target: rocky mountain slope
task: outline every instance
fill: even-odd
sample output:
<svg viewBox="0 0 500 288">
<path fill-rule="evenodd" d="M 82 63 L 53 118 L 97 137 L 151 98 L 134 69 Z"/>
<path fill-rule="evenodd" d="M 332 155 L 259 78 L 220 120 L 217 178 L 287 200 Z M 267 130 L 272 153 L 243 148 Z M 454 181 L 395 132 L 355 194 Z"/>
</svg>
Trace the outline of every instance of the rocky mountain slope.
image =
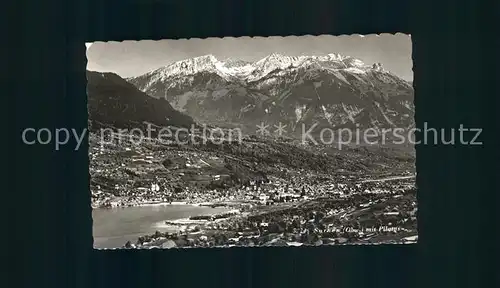
<svg viewBox="0 0 500 288">
<path fill-rule="evenodd" d="M 190 127 L 194 122 L 192 118 L 177 111 L 165 99 L 156 99 L 145 94 L 119 76 L 113 73 L 106 73 L 87 71 L 87 78 L 88 82 L 87 87 L 89 119 L 91 130 L 107 127 L 126 129 L 139 128 L 148 123 L 163 127 L 171 126 L 178 127 Z"/>
<path fill-rule="evenodd" d="M 300 130 L 303 123 L 307 128 L 317 123 L 319 127 L 377 128 L 407 128 L 412 126 L 414 121 L 413 88 L 411 83 L 383 69 L 382 64 L 367 65 L 358 59 L 334 54 L 323 56 L 309 56 L 291 57 L 278 54 L 273 54 L 253 63 L 231 59 L 222 61 L 210 55 L 180 61 L 140 76 L 126 79 L 131 83 L 149 95 L 159 99 L 166 99 L 174 108 L 184 112 L 200 122 L 220 126 L 242 125 L 251 128 L 255 131 L 255 125 L 264 122 L 271 124 L 281 123 L 288 126 L 287 131 Z"/>
</svg>

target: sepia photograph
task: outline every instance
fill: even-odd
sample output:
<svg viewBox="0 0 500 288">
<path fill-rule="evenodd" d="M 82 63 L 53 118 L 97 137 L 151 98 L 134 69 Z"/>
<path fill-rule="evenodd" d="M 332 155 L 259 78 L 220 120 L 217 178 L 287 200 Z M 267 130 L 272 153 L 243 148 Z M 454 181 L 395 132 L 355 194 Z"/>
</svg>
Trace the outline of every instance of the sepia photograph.
<svg viewBox="0 0 500 288">
<path fill-rule="evenodd" d="M 87 74 L 89 165 L 94 245 L 95 249 L 165 249 L 235 247 L 410 244 L 418 242 L 414 101 L 411 34 L 392 34 L 217 38 L 86 43 Z"/>
</svg>

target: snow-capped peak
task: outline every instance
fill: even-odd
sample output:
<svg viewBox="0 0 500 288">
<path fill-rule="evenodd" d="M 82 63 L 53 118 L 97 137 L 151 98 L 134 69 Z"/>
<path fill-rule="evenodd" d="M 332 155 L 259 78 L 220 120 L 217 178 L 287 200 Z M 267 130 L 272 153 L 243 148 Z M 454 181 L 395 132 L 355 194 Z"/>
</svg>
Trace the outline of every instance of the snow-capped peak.
<svg viewBox="0 0 500 288">
<path fill-rule="evenodd" d="M 221 64 L 215 56 L 211 55 L 205 55 L 197 57 L 178 61 L 167 66 L 159 69 L 159 71 L 163 76 L 167 76 L 175 74 L 180 74 L 184 75 L 189 74 L 194 74 L 202 71 L 218 69 L 216 68 Z"/>
<path fill-rule="evenodd" d="M 257 68 L 258 67 L 264 70 L 272 70 L 276 68 L 284 68 L 288 66 L 294 62 L 292 58 L 293 57 L 284 56 L 277 53 L 274 53 L 270 55 L 256 62 L 255 62 L 254 66 Z"/>
<path fill-rule="evenodd" d="M 343 59 L 342 58 L 342 62 L 348 66 L 348 67 L 355 68 L 362 68 L 366 67 L 366 66 L 363 61 L 360 60 L 352 57 L 347 57 Z"/>
<path fill-rule="evenodd" d="M 383 67 L 381 63 L 375 63 L 372 65 L 372 69 L 376 71 L 384 71 Z"/>
<path fill-rule="evenodd" d="M 254 69 L 252 72 L 252 78 L 258 78 L 267 74 L 277 69 L 283 69 L 297 67 L 299 66 L 308 60 L 312 60 L 314 56 L 286 56 L 276 53 L 274 53 L 258 61 L 253 64 Z"/>
<path fill-rule="evenodd" d="M 327 54 L 327 56 L 329 59 L 330 60 L 334 60 L 341 61 L 344 57 L 341 55 L 337 53 L 329 53 L 331 54 Z"/>
</svg>

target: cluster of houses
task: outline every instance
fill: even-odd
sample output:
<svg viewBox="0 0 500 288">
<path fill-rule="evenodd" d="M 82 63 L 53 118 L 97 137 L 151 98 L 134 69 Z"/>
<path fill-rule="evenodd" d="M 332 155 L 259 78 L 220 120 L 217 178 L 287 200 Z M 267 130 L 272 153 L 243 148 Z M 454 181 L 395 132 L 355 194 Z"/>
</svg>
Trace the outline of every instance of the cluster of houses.
<svg viewBox="0 0 500 288">
<path fill-rule="evenodd" d="M 279 245 L 277 246 L 340 244 L 353 243 L 366 243 L 372 241 L 376 243 L 410 243 L 416 241 L 416 203 L 415 190 L 410 189 L 410 192 L 390 194 L 379 193 L 363 194 L 359 197 L 354 194 L 331 201 L 318 201 L 309 205 L 305 204 L 301 205 L 291 206 L 287 209 L 269 210 L 262 213 L 254 213 L 244 217 L 235 217 L 219 221 L 208 222 L 193 233 L 185 231 L 177 235 L 157 236 L 174 241 L 177 247 L 185 247 L 212 246 L 217 245 L 226 246 Z M 153 245 L 155 237 L 149 237 L 147 241 L 137 241 L 141 244 Z M 253 185 L 249 190 L 244 190 L 251 192 Z"/>
</svg>

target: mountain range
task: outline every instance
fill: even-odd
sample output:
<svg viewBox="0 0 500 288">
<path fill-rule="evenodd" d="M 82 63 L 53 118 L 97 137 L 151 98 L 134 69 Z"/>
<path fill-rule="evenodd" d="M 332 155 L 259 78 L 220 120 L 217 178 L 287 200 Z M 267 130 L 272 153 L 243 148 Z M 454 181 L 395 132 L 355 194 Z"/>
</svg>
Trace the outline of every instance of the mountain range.
<svg viewBox="0 0 500 288">
<path fill-rule="evenodd" d="M 322 56 L 304 56 L 292 57 L 275 53 L 255 62 L 232 59 L 219 60 L 213 54 L 179 61 L 140 76 L 125 79 L 143 92 L 159 101 L 167 100 L 173 108 L 192 117 L 197 122 L 228 127 L 248 127 L 255 132 L 255 125 L 262 123 L 287 125 L 288 129 L 296 131 L 303 124 L 309 127 L 315 123 L 320 127 L 374 129 L 389 128 L 408 128 L 414 125 L 413 87 L 411 83 L 384 69 L 380 62 L 369 65 L 356 58 L 334 54 Z"/>
</svg>

